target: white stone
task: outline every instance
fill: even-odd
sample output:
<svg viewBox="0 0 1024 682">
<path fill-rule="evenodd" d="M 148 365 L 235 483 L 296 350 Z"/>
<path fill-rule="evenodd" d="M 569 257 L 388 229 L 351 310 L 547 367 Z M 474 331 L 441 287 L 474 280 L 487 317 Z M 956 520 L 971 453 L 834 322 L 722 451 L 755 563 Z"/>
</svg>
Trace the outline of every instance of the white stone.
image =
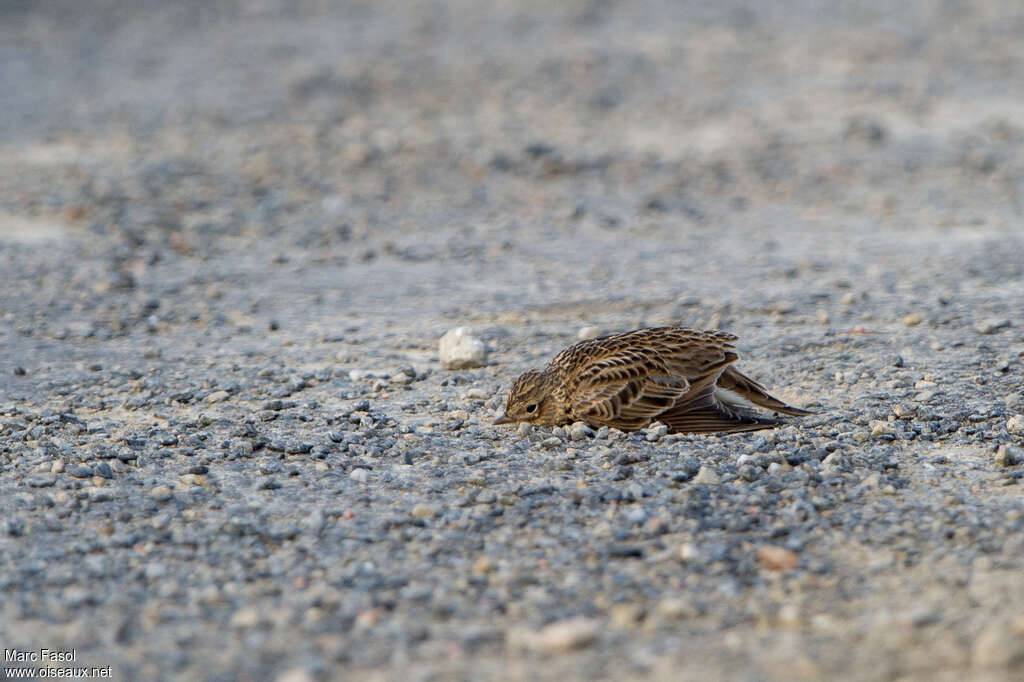
<svg viewBox="0 0 1024 682">
<path fill-rule="evenodd" d="M 972 647 L 972 658 L 975 665 L 979 667 L 1011 667 L 1024 663 L 1024 637 L 1018 634 L 1006 623 L 994 623 L 981 632 L 975 640 Z"/>
<path fill-rule="evenodd" d="M 233 614 L 230 620 L 230 624 L 234 627 L 241 628 L 250 628 L 258 626 L 263 621 L 260 612 L 256 609 L 252 607 L 242 607 Z"/>
<path fill-rule="evenodd" d="M 1006 427 L 1009 433 L 1016 435 L 1024 435 L 1024 415 L 1018 414 L 1008 419 Z"/>
<path fill-rule="evenodd" d="M 861 481 L 860 485 L 865 488 L 878 488 L 881 482 L 880 477 L 878 473 L 873 473 L 865 478 Z"/>
<path fill-rule="evenodd" d="M 159 501 L 165 501 L 171 498 L 173 494 L 172 489 L 168 486 L 164 485 L 159 485 L 151 489 L 149 494 L 155 499 Z"/>
<path fill-rule="evenodd" d="M 349 478 L 353 480 L 358 482 L 363 483 L 367 482 L 369 475 L 367 470 L 362 468 L 354 468 L 349 474 Z"/>
<path fill-rule="evenodd" d="M 579 329 L 577 334 L 578 340 L 588 340 L 596 338 L 601 335 L 601 331 L 599 327 L 593 326 L 584 326 Z"/>
<path fill-rule="evenodd" d="M 978 333 L 987 335 L 992 334 L 1002 329 L 1012 326 L 1012 322 L 1008 319 L 1004 318 L 991 318 L 980 321 L 975 324 L 975 329 Z"/>
<path fill-rule="evenodd" d="M 1024 449 L 1004 444 L 999 446 L 994 458 L 995 463 L 1000 466 L 1006 467 L 1013 466 L 1018 463 L 1024 463 Z"/>
<path fill-rule="evenodd" d="M 650 442 L 657 442 L 668 433 L 668 426 L 662 423 L 658 422 L 649 426 L 646 432 L 646 440 Z"/>
<path fill-rule="evenodd" d="M 213 392 L 205 397 L 204 402 L 209 403 L 214 403 L 221 402 L 228 399 L 230 397 L 230 393 L 225 390 L 218 390 Z"/>
<path fill-rule="evenodd" d="M 718 485 L 721 479 L 718 473 L 714 469 L 707 466 L 701 466 L 700 470 L 692 480 L 693 484 L 704 485 Z"/>
<path fill-rule="evenodd" d="M 474 368 L 484 366 L 487 358 L 487 352 L 485 344 L 480 340 L 472 335 L 472 331 L 466 327 L 457 327 L 445 333 L 439 341 L 439 356 L 442 367 L 449 370 Z"/>
<path fill-rule="evenodd" d="M 687 542 L 680 545 L 678 553 L 680 561 L 698 563 L 704 560 L 704 558 L 698 547 L 694 543 Z"/>
<path fill-rule="evenodd" d="M 586 424 L 582 422 L 574 422 L 569 430 L 569 436 L 572 441 L 579 441 L 595 436 L 594 431 Z"/>
<path fill-rule="evenodd" d="M 433 518 L 437 512 L 433 506 L 426 504 L 421 503 L 414 505 L 410 513 L 414 518 L 421 519 Z"/>
<path fill-rule="evenodd" d="M 389 377 L 388 382 L 389 384 L 398 385 L 406 385 L 413 382 L 415 378 L 404 371 L 400 371 Z"/>
<path fill-rule="evenodd" d="M 825 457 L 822 461 L 822 467 L 830 469 L 838 467 L 841 463 L 842 457 L 838 452 L 834 452 Z"/>
<path fill-rule="evenodd" d="M 916 326 L 921 324 L 924 319 L 920 313 L 915 312 L 906 315 L 902 318 L 902 322 L 905 326 L 910 327 Z"/>
<path fill-rule="evenodd" d="M 656 609 L 657 614 L 666 620 L 680 620 L 698 617 L 700 614 L 700 609 L 692 602 L 686 599 L 675 597 L 667 597 L 658 602 Z"/>
<path fill-rule="evenodd" d="M 625 514 L 627 521 L 635 525 L 639 525 L 645 522 L 648 518 L 645 510 L 641 507 L 633 507 L 628 509 Z"/>
<path fill-rule="evenodd" d="M 886 421 L 872 420 L 869 424 L 871 431 L 871 436 L 874 437 L 894 435 L 895 431 L 894 425 L 890 422 Z"/>
<path fill-rule="evenodd" d="M 574 618 L 553 623 L 543 628 L 538 632 L 533 640 L 534 648 L 554 653 L 564 653 L 584 648 L 592 645 L 597 641 L 600 631 L 600 625 L 597 620 L 585 618 Z"/>
</svg>

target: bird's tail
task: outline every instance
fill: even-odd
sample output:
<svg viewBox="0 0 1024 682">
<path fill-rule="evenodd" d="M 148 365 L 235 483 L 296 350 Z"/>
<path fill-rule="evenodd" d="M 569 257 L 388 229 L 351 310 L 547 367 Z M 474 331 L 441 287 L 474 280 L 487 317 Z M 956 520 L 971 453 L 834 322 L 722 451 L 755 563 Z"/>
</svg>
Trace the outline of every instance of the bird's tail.
<svg viewBox="0 0 1024 682">
<path fill-rule="evenodd" d="M 746 376 L 732 367 L 727 367 L 717 381 L 718 388 L 728 391 L 751 403 L 752 405 L 783 414 L 798 416 L 814 414 L 812 411 L 792 406 L 785 403 L 770 395 L 762 385 Z"/>
</svg>

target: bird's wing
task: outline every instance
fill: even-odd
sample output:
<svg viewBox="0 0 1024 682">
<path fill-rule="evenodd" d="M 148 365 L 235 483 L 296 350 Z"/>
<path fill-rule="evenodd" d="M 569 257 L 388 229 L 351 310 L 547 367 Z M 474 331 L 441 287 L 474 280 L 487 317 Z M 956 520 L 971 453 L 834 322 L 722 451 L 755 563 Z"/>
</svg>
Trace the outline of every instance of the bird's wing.
<svg viewBox="0 0 1024 682">
<path fill-rule="evenodd" d="M 779 426 L 779 421 L 754 414 L 746 410 L 725 404 L 715 398 L 716 386 L 710 385 L 693 395 L 692 399 L 687 400 L 674 408 L 658 416 L 658 420 L 663 422 L 669 427 L 670 433 L 704 433 L 719 432 L 724 433 L 757 430 Z"/>
<path fill-rule="evenodd" d="M 569 390 L 571 412 L 576 419 L 629 430 L 643 427 L 659 414 L 673 407 L 679 398 L 690 390 L 690 384 L 684 377 L 671 374 L 658 358 L 636 351 L 624 350 L 616 353 L 602 356 L 576 372 Z"/>
<path fill-rule="evenodd" d="M 691 400 L 706 387 L 713 386 L 722 374 L 739 357 L 731 343 L 736 337 L 722 333 L 698 333 L 672 336 L 663 340 L 651 341 L 647 353 L 656 357 L 670 376 L 684 378 L 689 382 L 690 390 L 686 399 Z"/>
</svg>

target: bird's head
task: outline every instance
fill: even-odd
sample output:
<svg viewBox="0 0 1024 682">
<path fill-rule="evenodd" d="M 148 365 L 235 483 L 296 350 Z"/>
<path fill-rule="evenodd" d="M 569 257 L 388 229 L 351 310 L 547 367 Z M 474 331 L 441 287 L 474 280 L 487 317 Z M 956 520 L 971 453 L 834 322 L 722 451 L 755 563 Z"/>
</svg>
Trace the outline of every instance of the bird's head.
<svg viewBox="0 0 1024 682">
<path fill-rule="evenodd" d="M 541 426 L 550 426 L 559 424 L 564 420 L 552 396 L 554 382 L 543 372 L 533 369 L 524 373 L 513 383 L 508 396 L 504 413 L 493 423 L 498 424 L 525 422 Z"/>
</svg>

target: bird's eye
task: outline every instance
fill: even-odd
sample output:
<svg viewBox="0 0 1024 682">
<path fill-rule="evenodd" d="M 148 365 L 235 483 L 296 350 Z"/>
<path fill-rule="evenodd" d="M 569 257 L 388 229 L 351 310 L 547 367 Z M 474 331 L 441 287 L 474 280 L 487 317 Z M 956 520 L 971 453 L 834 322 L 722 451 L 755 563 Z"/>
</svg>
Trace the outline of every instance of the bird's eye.
<svg viewBox="0 0 1024 682">
<path fill-rule="evenodd" d="M 526 412 L 531 414 L 535 412 L 537 408 L 537 404 L 531 404 L 526 407 Z"/>
</svg>

